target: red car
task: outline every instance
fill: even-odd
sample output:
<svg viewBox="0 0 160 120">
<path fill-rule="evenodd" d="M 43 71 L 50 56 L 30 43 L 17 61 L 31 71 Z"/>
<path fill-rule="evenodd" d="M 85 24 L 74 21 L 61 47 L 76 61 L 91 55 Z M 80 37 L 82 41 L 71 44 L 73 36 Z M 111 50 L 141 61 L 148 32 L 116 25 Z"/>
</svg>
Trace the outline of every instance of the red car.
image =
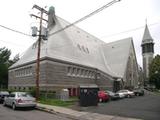
<svg viewBox="0 0 160 120">
<path fill-rule="evenodd" d="M 106 102 L 110 100 L 108 99 L 110 99 L 108 94 L 104 91 L 100 91 L 99 90 L 98 95 L 99 102 Z"/>
</svg>

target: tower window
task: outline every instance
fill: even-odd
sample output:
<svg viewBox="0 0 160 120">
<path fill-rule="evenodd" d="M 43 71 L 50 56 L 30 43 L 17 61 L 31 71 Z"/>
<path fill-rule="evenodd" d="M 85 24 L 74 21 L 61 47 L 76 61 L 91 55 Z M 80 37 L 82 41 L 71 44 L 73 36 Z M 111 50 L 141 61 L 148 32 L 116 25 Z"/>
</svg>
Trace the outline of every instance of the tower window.
<svg viewBox="0 0 160 120">
<path fill-rule="evenodd" d="M 155 44 L 151 43 L 147 43 L 147 44 L 142 45 L 142 53 L 147 53 L 151 52 L 154 53 L 154 50 L 153 45 Z"/>
</svg>

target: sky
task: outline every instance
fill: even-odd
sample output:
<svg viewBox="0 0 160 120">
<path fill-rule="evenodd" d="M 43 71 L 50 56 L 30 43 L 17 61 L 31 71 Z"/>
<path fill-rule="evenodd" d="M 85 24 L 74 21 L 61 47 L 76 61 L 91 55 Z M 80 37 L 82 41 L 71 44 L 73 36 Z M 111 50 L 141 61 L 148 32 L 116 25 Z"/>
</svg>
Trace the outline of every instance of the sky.
<svg viewBox="0 0 160 120">
<path fill-rule="evenodd" d="M 151 35 L 154 40 L 155 54 L 160 54 L 160 0 L 122 0 L 116 3 L 108 8 L 107 8 L 91 17 L 77 24 L 78 27 L 107 43 L 129 37 L 133 38 L 134 45 L 136 53 L 138 64 L 142 67 L 141 43 L 146 23 L 148 24 L 149 30 Z M 1 18 L 0 21 L 0 25 L 2 25 L 22 32 L 27 34 L 31 34 L 31 27 L 34 25 L 38 25 L 39 20 L 30 17 L 30 13 L 38 14 L 38 12 L 32 9 L 33 5 L 36 4 L 48 10 L 50 6 L 54 6 L 56 15 L 62 18 L 71 23 L 72 23 L 106 4 L 113 0 L 5 0 L 1 1 L 0 8 L 0 14 Z M 36 38 L 31 37 L 16 33 L 12 31 L 7 30 L 1 27 L 0 28 L 0 47 L 6 47 L 12 51 L 12 58 L 19 53 L 21 57 L 25 52 L 36 40 Z"/>
</svg>

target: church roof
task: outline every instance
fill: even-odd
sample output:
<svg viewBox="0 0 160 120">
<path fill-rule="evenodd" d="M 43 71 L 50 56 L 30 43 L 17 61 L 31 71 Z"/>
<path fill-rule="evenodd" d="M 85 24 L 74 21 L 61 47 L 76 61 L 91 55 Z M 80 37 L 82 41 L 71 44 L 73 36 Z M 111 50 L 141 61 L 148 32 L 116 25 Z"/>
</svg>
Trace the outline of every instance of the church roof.
<svg viewBox="0 0 160 120">
<path fill-rule="evenodd" d="M 146 24 L 143 37 L 142 42 L 142 44 L 148 43 L 152 43 L 153 41 L 153 40 L 150 34 L 147 24 Z"/>
<path fill-rule="evenodd" d="M 67 61 L 72 63 L 79 64 L 91 67 L 96 68 L 114 77 L 122 77 L 127 59 L 131 38 L 129 38 L 119 41 L 107 44 L 104 42 L 86 32 L 79 28 L 75 26 L 73 26 L 69 28 L 56 34 L 49 36 L 48 40 L 46 41 L 42 41 L 41 46 L 41 53 L 40 57 L 42 58 L 47 57 L 60 60 Z M 25 53 L 21 58 L 21 59 L 11 66 L 10 69 L 20 66 L 26 63 L 36 60 L 37 56 L 37 45 L 36 43 L 29 47 L 28 49 Z M 49 34 L 51 34 L 60 29 L 70 24 L 68 22 L 59 17 L 55 17 L 55 22 L 54 26 L 50 29 Z"/>
<path fill-rule="evenodd" d="M 112 70 L 110 71 L 114 71 L 114 74 L 115 72 L 118 76 L 123 77 L 125 72 L 128 60 L 130 49 L 133 42 L 132 43 L 132 38 L 127 38 L 117 41 L 113 42 L 103 45 L 103 49 L 105 57 L 109 67 Z"/>
</svg>

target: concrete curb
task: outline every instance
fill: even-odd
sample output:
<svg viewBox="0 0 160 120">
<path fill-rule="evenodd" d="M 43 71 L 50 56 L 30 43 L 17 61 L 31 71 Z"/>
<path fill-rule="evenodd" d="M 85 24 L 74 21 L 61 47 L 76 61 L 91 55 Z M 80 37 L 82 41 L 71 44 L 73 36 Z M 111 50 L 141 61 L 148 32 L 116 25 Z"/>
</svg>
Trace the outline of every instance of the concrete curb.
<svg viewBox="0 0 160 120">
<path fill-rule="evenodd" d="M 78 118 L 72 115 L 61 113 L 56 111 L 52 109 L 44 108 L 46 107 L 41 107 L 37 106 L 36 109 L 41 111 L 46 112 L 52 114 L 59 115 L 63 117 L 75 120 L 80 120 L 80 118 Z M 86 120 L 88 119 L 83 119 Z"/>
<path fill-rule="evenodd" d="M 36 109 L 42 111 L 53 114 L 58 115 L 62 117 L 68 118 L 74 120 L 140 120 L 142 119 L 130 118 L 118 116 L 107 115 L 95 113 L 83 112 L 79 112 L 78 115 L 75 111 L 75 113 L 71 113 L 74 112 L 71 110 L 72 112 L 69 112 L 69 111 L 65 113 L 63 112 L 56 111 L 55 112 L 54 107 L 55 107 L 57 106 L 52 106 L 53 108 L 49 107 L 51 108 L 49 108 L 42 106 L 37 106 Z M 63 109 L 65 110 L 66 108 L 59 108 L 63 110 Z"/>
</svg>

